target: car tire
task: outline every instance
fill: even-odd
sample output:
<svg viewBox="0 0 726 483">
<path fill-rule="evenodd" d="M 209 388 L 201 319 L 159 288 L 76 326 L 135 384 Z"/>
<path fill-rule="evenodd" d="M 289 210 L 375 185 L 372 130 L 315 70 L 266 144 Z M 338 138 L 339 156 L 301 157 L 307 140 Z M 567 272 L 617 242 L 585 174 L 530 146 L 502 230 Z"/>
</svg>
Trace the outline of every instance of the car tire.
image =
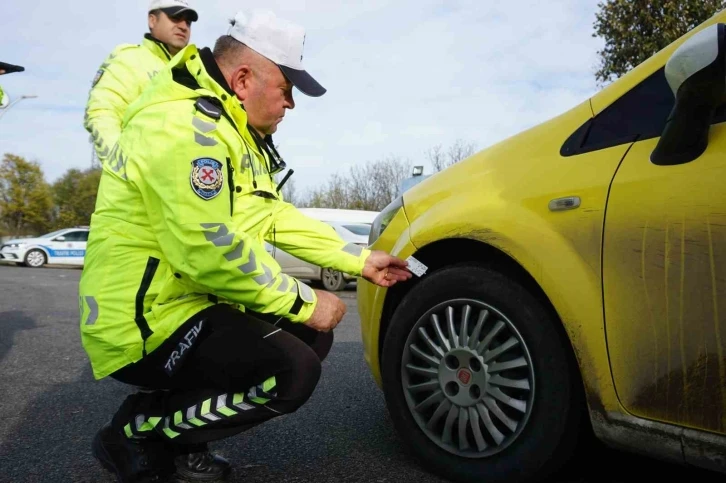
<svg viewBox="0 0 726 483">
<path fill-rule="evenodd" d="M 347 284 L 343 273 L 339 271 L 334 270 L 327 268 L 323 268 L 321 271 L 321 286 L 328 291 L 339 291 L 344 289 Z"/>
<path fill-rule="evenodd" d="M 33 268 L 39 268 L 47 263 L 47 258 L 45 254 L 42 250 L 36 249 L 32 249 L 27 252 L 24 258 L 24 262 L 25 266 Z"/>
<path fill-rule="evenodd" d="M 578 374 L 564 332 L 549 310 L 519 284 L 497 272 L 481 266 L 456 265 L 433 272 L 408 293 L 395 310 L 384 341 L 382 356 L 382 379 L 386 404 L 398 435 L 423 466 L 442 477 L 458 482 L 519 483 L 541 481 L 558 470 L 572 454 L 577 443 L 585 408 Z M 466 305 L 470 307 L 467 324 L 463 323 Z M 441 353 L 425 341 L 426 336 L 440 349 Z M 476 333 L 479 320 L 486 311 L 487 315 Z M 410 367 L 428 369 L 425 374 Z M 462 327 L 466 325 L 466 337 L 462 337 Z M 491 342 L 480 347 L 489 337 Z M 438 320 L 439 332 L 433 320 Z M 442 338 L 449 341 L 448 349 Z"/>
</svg>

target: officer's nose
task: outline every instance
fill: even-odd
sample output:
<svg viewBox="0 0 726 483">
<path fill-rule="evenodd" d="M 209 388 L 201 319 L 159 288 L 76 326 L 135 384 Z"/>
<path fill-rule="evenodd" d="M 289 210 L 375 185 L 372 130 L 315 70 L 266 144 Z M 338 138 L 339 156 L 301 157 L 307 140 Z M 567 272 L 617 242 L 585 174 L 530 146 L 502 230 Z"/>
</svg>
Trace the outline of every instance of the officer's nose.
<svg viewBox="0 0 726 483">
<path fill-rule="evenodd" d="M 290 90 L 285 97 L 286 102 L 285 104 L 285 108 L 292 110 L 295 106 L 295 102 L 293 98 L 292 90 Z"/>
</svg>

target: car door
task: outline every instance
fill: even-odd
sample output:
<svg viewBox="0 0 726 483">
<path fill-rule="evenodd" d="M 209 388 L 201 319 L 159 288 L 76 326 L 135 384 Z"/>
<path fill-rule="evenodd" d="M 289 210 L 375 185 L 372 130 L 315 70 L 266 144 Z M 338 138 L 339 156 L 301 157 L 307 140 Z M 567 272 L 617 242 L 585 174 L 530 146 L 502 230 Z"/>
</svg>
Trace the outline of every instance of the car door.
<svg viewBox="0 0 726 483">
<path fill-rule="evenodd" d="M 89 232 L 86 230 L 80 230 L 78 231 L 70 232 L 71 236 L 66 238 L 70 243 L 69 257 L 68 264 L 79 266 L 83 266 Z"/>
<path fill-rule="evenodd" d="M 84 230 L 72 230 L 55 237 L 51 240 L 49 250 L 50 256 L 49 263 L 71 265 L 82 265 L 85 252 L 85 248 L 88 236 L 88 231 Z"/>
<path fill-rule="evenodd" d="M 712 125 L 706 152 L 693 161 L 673 166 L 657 166 L 649 159 L 658 141 L 658 137 L 635 142 L 622 162 L 613 180 L 607 206 L 603 254 L 603 274 L 606 333 L 613 378 L 619 399 L 628 412 L 641 417 L 721 433 L 726 432 L 726 192 L 726 124 L 724 115 L 718 115 L 716 123 Z"/>
<path fill-rule="evenodd" d="M 68 232 L 64 232 L 51 238 L 46 242 L 41 245 L 48 253 L 48 258 L 47 263 L 52 264 L 68 264 L 68 252 L 70 245 L 70 241 L 67 241 L 65 236 Z"/>
</svg>

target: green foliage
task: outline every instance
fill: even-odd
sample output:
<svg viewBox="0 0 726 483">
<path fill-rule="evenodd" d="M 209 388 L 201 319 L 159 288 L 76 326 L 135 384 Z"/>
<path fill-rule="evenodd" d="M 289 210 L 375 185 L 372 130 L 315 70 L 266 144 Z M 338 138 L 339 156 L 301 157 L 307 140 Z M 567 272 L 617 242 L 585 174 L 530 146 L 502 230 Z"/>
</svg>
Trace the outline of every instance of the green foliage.
<svg viewBox="0 0 726 483">
<path fill-rule="evenodd" d="M 600 10 L 596 15 L 593 37 L 602 37 L 605 41 L 604 49 L 598 52 L 601 63 L 595 75 L 598 82 L 603 84 L 618 78 L 692 29 L 708 19 L 726 6 L 725 0 L 607 0 L 597 4 Z"/>
<path fill-rule="evenodd" d="M 46 232 L 50 225 L 52 202 L 51 189 L 45 181 L 40 165 L 36 162 L 30 162 L 21 157 L 6 153 L 0 166 L 0 219 L 5 226 L 9 235 L 39 234 Z"/>
<path fill-rule="evenodd" d="M 81 225 L 89 225 L 91 217 L 95 208 L 96 197 L 102 171 L 100 167 L 95 167 L 84 171 L 77 169 L 70 169 L 58 180 L 52 186 L 56 210 L 53 224 L 55 229 Z"/>
</svg>

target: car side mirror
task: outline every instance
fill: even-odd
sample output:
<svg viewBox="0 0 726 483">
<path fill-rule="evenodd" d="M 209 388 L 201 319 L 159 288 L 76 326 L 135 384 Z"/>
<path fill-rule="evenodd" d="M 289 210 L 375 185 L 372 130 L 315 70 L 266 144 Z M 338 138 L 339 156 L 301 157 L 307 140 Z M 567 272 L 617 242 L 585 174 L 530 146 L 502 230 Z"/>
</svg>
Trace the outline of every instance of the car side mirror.
<svg viewBox="0 0 726 483">
<path fill-rule="evenodd" d="M 707 149 L 709 130 L 717 107 L 723 102 L 726 91 L 726 24 L 715 24 L 695 34 L 675 50 L 665 66 L 665 75 L 668 83 L 675 95 L 675 104 L 668 118 L 660 139 L 651 156 L 651 161 L 657 165 L 674 165 L 687 163 L 699 157 Z"/>
<path fill-rule="evenodd" d="M 55 241 L 65 241 L 65 236 L 61 236 L 63 235 L 57 237 L 56 236 Z"/>
</svg>

